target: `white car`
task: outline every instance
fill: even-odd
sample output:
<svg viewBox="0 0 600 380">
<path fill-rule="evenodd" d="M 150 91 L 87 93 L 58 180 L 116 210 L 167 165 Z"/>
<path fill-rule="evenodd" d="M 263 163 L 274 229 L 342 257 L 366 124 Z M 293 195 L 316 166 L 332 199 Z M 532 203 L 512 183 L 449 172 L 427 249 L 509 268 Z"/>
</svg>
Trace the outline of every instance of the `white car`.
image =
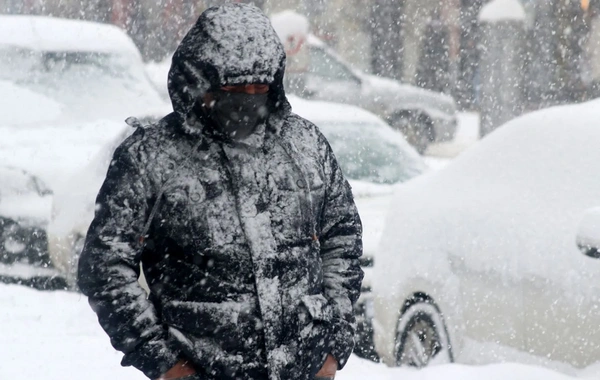
<svg viewBox="0 0 600 380">
<path fill-rule="evenodd" d="M 554 108 L 526 115 L 506 124 L 439 171 L 426 174 L 397 189 L 374 270 L 376 349 L 387 364 L 421 366 L 450 361 L 471 362 L 466 343 L 481 343 L 529 354 L 528 358 L 549 360 L 583 368 L 600 359 L 600 262 L 582 254 L 577 247 L 588 247 L 600 241 L 589 231 L 600 223 L 581 222 L 591 209 L 600 206 L 600 149 L 600 101 Z"/>
<path fill-rule="evenodd" d="M 160 96 L 146 74 L 140 53 L 132 41 L 123 30 L 111 25 L 39 16 L 11 15 L 0 15 L 0 91 L 17 87 L 18 91 L 11 97 L 3 98 L 3 110 L 0 120 L 1 125 L 36 125 L 42 122 L 58 124 L 103 120 L 124 121 L 128 116 L 151 117 L 167 113 L 169 106 Z M 37 96 L 39 101 L 33 104 L 24 102 L 31 96 Z"/>
<path fill-rule="evenodd" d="M 404 139 L 401 135 L 376 116 L 356 107 L 331 103 L 308 101 L 293 97 L 289 97 L 294 112 L 314 122 L 328 139 L 345 174 L 349 179 L 364 226 L 364 245 L 365 255 L 363 259 L 366 275 L 363 284 L 364 290 L 360 303 L 364 315 L 372 316 L 372 305 L 370 293 L 371 268 L 380 235 L 383 231 L 384 218 L 394 186 L 418 175 L 427 169 L 421 157 Z M 114 150 L 118 144 L 134 129 L 128 128 L 111 144 L 107 145 L 92 162 L 62 188 L 55 191 L 52 218 L 49 230 L 49 248 L 54 265 L 62 270 L 73 284 L 77 260 L 88 228 L 94 216 L 94 200 L 103 181 Z M 365 351 L 372 350 L 370 321 L 365 320 L 361 326 L 366 340 L 364 356 L 370 355 Z"/>
<path fill-rule="evenodd" d="M 451 96 L 407 84 L 391 79 L 370 75 L 355 69 L 341 58 L 322 41 L 308 31 L 309 22 L 302 16 L 290 11 L 284 11 L 271 16 L 272 24 L 285 46 L 288 57 L 285 79 L 287 91 L 310 99 L 344 103 L 361 107 L 370 111 L 381 117 L 396 129 L 400 130 L 417 150 L 424 152 L 430 143 L 449 141 L 454 138 L 457 126 L 456 105 Z"/>
<path fill-rule="evenodd" d="M 42 180 L 52 189 L 86 165 L 92 155 L 123 129 L 124 121 L 129 116 L 150 118 L 170 112 L 170 106 L 160 96 L 148 78 L 139 51 L 125 32 L 114 26 L 81 21 L 38 16 L 0 15 L 0 97 L 1 101 L 0 124 L 0 164 L 26 170 L 30 175 Z M 48 207 L 38 207 L 37 211 L 45 222 L 29 230 L 20 229 L 20 244 L 9 242 L 9 251 L 20 250 L 25 253 L 39 251 L 39 246 L 47 247 L 45 227 L 50 217 L 50 196 L 45 196 Z M 1 212 L 7 208 L 19 212 L 33 210 L 38 203 L 22 199 L 9 202 L 4 198 Z M 2 272 L 7 281 L 17 281 L 37 268 L 18 268 L 13 265 Z M 0 190 L 6 187 L 16 186 L 15 177 L 0 170 Z M 45 247 L 43 255 L 48 256 Z"/>
</svg>

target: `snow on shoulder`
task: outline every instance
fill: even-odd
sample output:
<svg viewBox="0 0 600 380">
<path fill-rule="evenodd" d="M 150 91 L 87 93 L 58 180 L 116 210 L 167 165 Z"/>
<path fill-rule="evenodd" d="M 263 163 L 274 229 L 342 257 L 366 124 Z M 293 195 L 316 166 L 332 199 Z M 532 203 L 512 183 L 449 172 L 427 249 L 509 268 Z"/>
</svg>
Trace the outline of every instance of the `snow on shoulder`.
<svg viewBox="0 0 600 380">
<path fill-rule="evenodd" d="M 20 15 L 0 15 L 0 45 L 6 45 L 38 51 L 84 51 L 89 52 L 112 53 L 118 52 L 123 54 L 140 56 L 135 45 L 125 32 L 116 26 L 86 21 L 62 19 L 53 17 Z"/>
<path fill-rule="evenodd" d="M 479 15 L 479 21 L 491 23 L 505 21 L 524 21 L 526 18 L 526 14 L 524 8 L 519 0 L 493 0 L 483 7 Z"/>
</svg>

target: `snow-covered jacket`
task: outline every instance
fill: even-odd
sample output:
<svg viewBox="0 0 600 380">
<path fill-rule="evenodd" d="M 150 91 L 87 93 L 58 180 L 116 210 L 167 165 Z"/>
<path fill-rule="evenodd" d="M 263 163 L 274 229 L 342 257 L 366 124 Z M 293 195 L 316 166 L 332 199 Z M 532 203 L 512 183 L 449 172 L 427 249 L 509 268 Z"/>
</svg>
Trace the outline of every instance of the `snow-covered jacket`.
<svg viewBox="0 0 600 380">
<path fill-rule="evenodd" d="M 264 15 L 252 5 L 230 4 L 206 10 L 176 50 L 169 75 L 169 90 L 175 111 L 154 125 L 139 129 L 117 149 L 97 199 L 97 208 L 79 262 L 78 285 L 91 304 L 115 348 L 125 353 L 122 364 L 135 366 L 153 379 L 171 368 L 179 358 L 191 359 L 203 379 L 312 379 L 330 352 L 343 367 L 352 350 L 354 331 L 353 306 L 359 295 L 362 275 L 358 260 L 362 252 L 361 225 L 350 189 L 326 139 L 313 124 L 292 113 L 282 87 L 285 57 L 280 41 Z M 198 96 L 226 84 L 270 83 L 270 117 L 253 135 L 241 142 L 229 141 L 218 133 L 195 106 Z M 141 265 L 150 289 L 150 297 L 137 282 Z"/>
</svg>

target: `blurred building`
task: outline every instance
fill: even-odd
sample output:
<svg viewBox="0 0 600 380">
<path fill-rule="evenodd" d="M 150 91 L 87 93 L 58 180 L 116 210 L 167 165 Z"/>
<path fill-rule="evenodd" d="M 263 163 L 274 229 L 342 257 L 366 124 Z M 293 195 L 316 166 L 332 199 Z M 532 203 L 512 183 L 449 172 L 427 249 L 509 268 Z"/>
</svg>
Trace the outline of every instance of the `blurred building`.
<svg viewBox="0 0 600 380">
<path fill-rule="evenodd" d="M 591 26 L 591 13 L 595 0 L 523 0 L 528 16 L 529 36 L 527 40 L 528 46 L 528 64 L 526 72 L 526 92 L 530 110 L 550 105 L 575 102 L 585 100 L 588 96 L 588 91 L 592 81 L 591 74 L 591 65 L 595 65 L 589 46 Z"/>
<path fill-rule="evenodd" d="M 308 17 L 313 33 L 330 45 L 345 59 L 354 66 L 373 73 L 394 78 L 424 87 L 452 93 L 463 108 L 475 108 L 480 33 L 476 17 L 486 0 L 86 0 L 0 0 L 0 13 L 42 14 L 110 23 L 123 27 L 136 42 L 146 60 L 159 60 L 172 53 L 187 30 L 206 7 L 220 4 L 226 1 L 252 3 L 260 7 L 268 14 L 290 8 Z M 521 0 L 527 11 L 528 40 L 527 97 L 534 103 L 541 103 L 549 99 L 560 101 L 577 101 L 591 83 L 600 88 L 600 47 L 599 0 Z"/>
</svg>

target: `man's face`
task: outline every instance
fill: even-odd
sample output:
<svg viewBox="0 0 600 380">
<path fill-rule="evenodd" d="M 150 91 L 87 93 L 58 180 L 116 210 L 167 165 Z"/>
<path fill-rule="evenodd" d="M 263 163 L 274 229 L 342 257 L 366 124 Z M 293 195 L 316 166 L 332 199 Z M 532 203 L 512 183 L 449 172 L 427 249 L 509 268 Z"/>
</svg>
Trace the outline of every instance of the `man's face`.
<svg viewBox="0 0 600 380">
<path fill-rule="evenodd" d="M 227 92 L 243 93 L 252 94 L 266 94 L 269 90 L 269 85 L 265 84 L 248 84 L 244 85 L 237 85 L 225 86 L 221 87 L 221 90 Z"/>
<path fill-rule="evenodd" d="M 258 94 L 265 94 L 269 92 L 269 85 L 265 84 L 246 84 L 244 85 L 236 85 L 222 86 L 220 89 L 221 91 L 235 93 Z M 209 92 L 205 94 L 203 99 L 205 106 L 209 108 L 212 107 L 212 102 L 214 101 L 214 97 L 212 93 Z"/>
</svg>

